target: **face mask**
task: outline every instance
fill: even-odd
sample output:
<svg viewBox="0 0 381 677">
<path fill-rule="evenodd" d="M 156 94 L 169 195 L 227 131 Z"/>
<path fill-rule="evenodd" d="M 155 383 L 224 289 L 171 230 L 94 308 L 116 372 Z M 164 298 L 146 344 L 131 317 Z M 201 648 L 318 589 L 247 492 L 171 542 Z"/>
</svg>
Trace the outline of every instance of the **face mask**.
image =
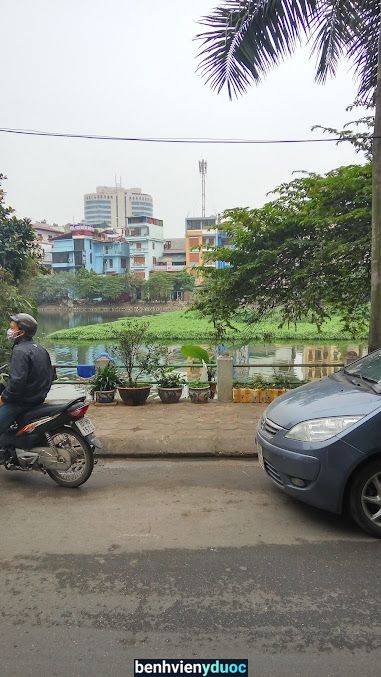
<svg viewBox="0 0 381 677">
<path fill-rule="evenodd" d="M 11 329 L 8 329 L 6 335 L 7 335 L 7 339 L 11 342 L 14 342 L 18 337 L 19 335 L 20 334 Z"/>
</svg>

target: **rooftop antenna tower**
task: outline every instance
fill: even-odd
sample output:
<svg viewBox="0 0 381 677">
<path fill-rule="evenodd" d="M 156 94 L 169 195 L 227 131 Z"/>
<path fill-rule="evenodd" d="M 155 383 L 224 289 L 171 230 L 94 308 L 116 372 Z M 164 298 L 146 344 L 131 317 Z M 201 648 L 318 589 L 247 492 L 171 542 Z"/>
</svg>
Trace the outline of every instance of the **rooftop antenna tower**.
<svg viewBox="0 0 381 677">
<path fill-rule="evenodd" d="M 206 180 L 207 168 L 207 164 L 206 160 L 203 159 L 199 161 L 199 171 L 201 175 L 202 196 L 202 218 L 205 218 L 205 188 Z"/>
</svg>

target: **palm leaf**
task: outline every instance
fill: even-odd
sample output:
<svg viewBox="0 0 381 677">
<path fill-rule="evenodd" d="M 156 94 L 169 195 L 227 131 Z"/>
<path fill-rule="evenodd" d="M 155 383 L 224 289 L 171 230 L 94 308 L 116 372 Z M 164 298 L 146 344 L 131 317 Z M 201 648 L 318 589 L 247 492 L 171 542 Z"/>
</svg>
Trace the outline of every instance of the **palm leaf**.
<svg viewBox="0 0 381 677">
<path fill-rule="evenodd" d="M 311 25 L 312 32 L 314 39 L 313 52 L 318 52 L 318 58 L 316 80 L 319 82 L 324 82 L 328 74 L 335 75 L 338 62 L 347 50 L 352 38 L 351 24 L 357 15 L 354 9 L 354 4 L 347 0 L 320 0 L 317 6 Z"/>
<path fill-rule="evenodd" d="M 359 85 L 358 96 L 361 102 L 366 105 L 373 104 L 375 90 L 377 82 L 378 54 L 378 44 L 380 29 L 380 6 L 378 1 L 374 0 L 361 0 L 356 4 L 358 20 L 352 24 L 352 38 L 351 43 L 347 51 L 347 56 L 353 61 L 355 74 L 359 81 Z"/>
<path fill-rule="evenodd" d="M 207 364 L 208 364 L 209 360 L 209 355 L 207 351 L 200 346 L 191 344 L 187 344 L 183 346 L 182 345 L 181 350 L 182 354 L 186 357 L 196 359 Z"/>
<path fill-rule="evenodd" d="M 291 54 L 300 42 L 303 35 L 307 35 L 310 29 L 310 21 L 316 8 L 317 0 L 226 0 L 226 2 L 200 21 L 202 25 L 208 26 L 209 30 L 195 37 L 202 42 L 198 56 L 200 60 L 198 70 L 212 88 L 219 92 L 226 84 L 229 96 L 237 96 L 245 91 L 253 80 L 258 82 L 269 70 L 287 56 Z"/>
</svg>

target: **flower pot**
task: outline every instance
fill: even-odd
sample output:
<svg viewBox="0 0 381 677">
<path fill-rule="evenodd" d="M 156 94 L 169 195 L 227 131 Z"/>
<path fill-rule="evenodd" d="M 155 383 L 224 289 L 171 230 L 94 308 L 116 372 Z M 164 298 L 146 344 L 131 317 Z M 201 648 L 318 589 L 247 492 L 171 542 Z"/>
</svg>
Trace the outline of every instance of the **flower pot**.
<svg viewBox="0 0 381 677">
<path fill-rule="evenodd" d="M 151 386 L 147 386 L 127 387 L 118 387 L 118 391 L 123 403 L 130 406 L 144 405 L 150 393 Z"/>
<path fill-rule="evenodd" d="M 175 403 L 179 401 L 183 390 L 182 386 L 174 388 L 167 388 L 158 386 L 157 390 L 160 398 L 162 402 L 166 404 Z"/>
<path fill-rule="evenodd" d="M 281 388 L 266 388 L 268 389 L 264 389 L 260 390 L 260 403 L 270 403 L 277 397 L 285 393 L 287 389 Z"/>
<path fill-rule="evenodd" d="M 189 399 L 194 403 L 207 403 L 210 398 L 210 390 L 209 385 L 206 387 L 202 387 L 198 388 L 189 386 Z"/>
<path fill-rule="evenodd" d="M 209 391 L 210 389 L 209 399 L 214 399 L 216 394 L 217 383 L 213 381 L 209 381 Z"/>
<path fill-rule="evenodd" d="M 95 400 L 97 403 L 104 404 L 108 404 L 113 402 L 114 401 L 115 393 L 115 388 L 114 390 L 106 391 L 95 391 Z"/>
</svg>

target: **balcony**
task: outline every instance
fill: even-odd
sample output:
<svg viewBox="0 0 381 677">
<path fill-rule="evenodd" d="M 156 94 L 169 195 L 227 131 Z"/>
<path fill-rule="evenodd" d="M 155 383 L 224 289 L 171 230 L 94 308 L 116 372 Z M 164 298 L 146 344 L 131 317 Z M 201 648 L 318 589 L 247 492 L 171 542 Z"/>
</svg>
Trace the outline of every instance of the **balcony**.
<svg viewBox="0 0 381 677">
<path fill-rule="evenodd" d="M 174 265 L 165 264 L 163 265 L 154 265 L 151 269 L 155 272 L 180 272 L 186 269 L 185 263 L 184 265 L 172 264 Z"/>
</svg>

